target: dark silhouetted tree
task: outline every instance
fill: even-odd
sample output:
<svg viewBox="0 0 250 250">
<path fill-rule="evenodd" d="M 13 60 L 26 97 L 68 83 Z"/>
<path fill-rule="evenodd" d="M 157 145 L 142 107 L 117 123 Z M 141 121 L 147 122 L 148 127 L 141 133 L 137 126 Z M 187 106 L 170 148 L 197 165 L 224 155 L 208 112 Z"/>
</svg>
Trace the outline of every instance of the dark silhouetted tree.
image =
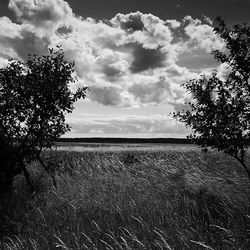
<svg viewBox="0 0 250 250">
<path fill-rule="evenodd" d="M 18 174 L 23 173 L 29 186 L 33 189 L 27 168 L 27 164 L 35 160 L 40 162 L 45 169 L 51 176 L 55 184 L 54 177 L 48 167 L 44 163 L 41 157 L 41 153 L 43 149 L 51 147 L 58 138 L 70 129 L 65 120 L 65 114 L 72 112 L 74 103 L 80 98 L 85 98 L 87 87 L 79 88 L 74 94 L 69 88 L 70 83 L 77 81 L 74 75 L 74 63 L 68 62 L 64 57 L 64 52 L 59 46 L 56 51 L 50 50 L 48 55 L 40 57 L 36 55 L 30 55 L 26 63 L 12 60 L 5 68 L 0 69 L 0 190 L 8 190 L 12 187 L 13 178 Z"/>
<path fill-rule="evenodd" d="M 234 157 L 245 169 L 250 180 L 250 168 L 246 162 L 246 156 L 247 144 L 250 138 L 250 82 L 249 78 L 250 74 L 250 28 L 246 23 L 229 28 L 221 18 L 217 18 L 217 26 L 213 30 L 224 40 L 226 47 L 225 53 L 217 50 L 212 52 L 216 60 L 220 62 L 228 65 L 229 74 L 225 80 L 220 79 L 215 72 L 209 77 L 203 75 L 199 80 L 195 79 L 183 84 L 183 85 L 193 98 L 193 102 L 188 102 L 190 109 L 180 112 L 173 113 L 174 118 L 185 123 L 193 132 L 189 137 L 197 144 L 201 146 L 207 151 L 206 147 L 215 148 Z"/>
</svg>

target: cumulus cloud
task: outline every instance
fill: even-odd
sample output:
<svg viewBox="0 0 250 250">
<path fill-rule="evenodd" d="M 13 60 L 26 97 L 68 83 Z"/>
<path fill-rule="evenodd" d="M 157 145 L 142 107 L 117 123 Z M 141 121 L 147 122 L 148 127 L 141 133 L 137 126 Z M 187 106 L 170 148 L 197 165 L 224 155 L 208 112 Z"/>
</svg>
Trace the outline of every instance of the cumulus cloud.
<svg viewBox="0 0 250 250">
<path fill-rule="evenodd" d="M 173 29 L 179 28 L 181 26 L 181 22 L 178 21 L 174 19 L 168 19 L 170 20 L 166 20 L 165 23 L 167 24 Z"/>
<path fill-rule="evenodd" d="M 171 31 L 164 21 L 157 17 L 151 14 L 144 14 L 138 11 L 138 12 L 125 15 L 123 14 L 117 14 L 112 20 L 111 18 L 111 23 L 116 27 L 123 29 L 127 32 L 126 42 L 132 42 L 130 43 L 136 42 L 142 44 L 144 48 L 149 49 L 156 49 L 161 46 L 165 46 L 169 44 L 172 40 L 172 35 Z"/>
<path fill-rule="evenodd" d="M 191 39 L 187 41 L 192 50 L 197 48 L 204 49 L 207 53 L 211 53 L 214 50 L 219 49 L 217 50 L 221 50 L 223 49 L 225 45 L 222 40 L 218 37 L 218 35 L 213 32 L 213 28 L 210 22 L 210 26 L 209 24 L 210 18 L 209 20 L 206 16 L 205 21 L 209 23 L 207 24 L 202 23 L 202 21 L 198 19 L 194 19 L 190 16 L 186 16 L 183 21 L 187 23 L 185 28 L 184 28 L 186 35 Z"/>
<path fill-rule="evenodd" d="M 75 61 L 75 68 L 79 81 L 78 85 L 88 85 L 91 90 L 88 96 L 90 100 L 106 106 L 129 107 L 136 107 L 155 104 L 168 103 L 174 106 L 180 106 L 186 97 L 180 86 L 182 82 L 198 76 L 207 66 L 200 63 L 201 58 L 213 49 L 220 49 L 224 46 L 222 42 L 213 32 L 213 28 L 207 17 L 205 22 L 188 16 L 181 20 L 163 20 L 156 16 L 139 12 L 124 14 L 118 14 L 110 20 L 96 20 L 90 17 L 85 19 L 75 15 L 67 2 L 63 0 L 9 0 L 9 7 L 14 13 L 16 17 L 16 22 L 11 21 L 8 17 L 0 17 L 0 66 L 5 65 L 6 59 L 10 57 L 20 60 L 25 59 L 28 53 L 46 54 L 49 48 L 61 44 L 68 60 Z M 193 62 L 191 67 L 190 60 L 196 56 L 197 61 Z"/>
<path fill-rule="evenodd" d="M 54 30 L 60 25 L 65 24 L 66 20 L 72 15 L 72 11 L 67 2 L 62 0 L 44 0 L 40 1 L 32 0 L 9 0 L 9 8 L 14 11 L 18 21 L 24 23 L 22 24 L 27 24 L 35 26 L 37 28 L 48 28 Z"/>
<path fill-rule="evenodd" d="M 21 29 L 21 25 L 13 23 L 9 18 L 4 16 L 5 17 L 0 17 L 0 25 L 1 37 L 10 38 L 16 38 L 21 37 L 20 34 Z"/>
<path fill-rule="evenodd" d="M 128 69 L 129 65 L 127 61 L 123 56 L 122 54 L 116 51 L 108 49 L 106 49 L 102 54 L 96 57 L 96 65 L 100 67 L 100 71 L 104 73 L 107 78 L 111 81 L 116 79 L 125 74 Z"/>
<path fill-rule="evenodd" d="M 145 30 L 145 27 L 141 17 L 142 16 L 140 12 L 135 12 L 137 13 L 132 13 L 125 15 L 118 13 L 111 21 L 111 23 L 128 31 L 132 33 L 135 31 L 141 31 Z"/>
<path fill-rule="evenodd" d="M 48 50 L 49 41 L 48 38 L 44 37 L 40 37 L 38 36 L 34 33 L 27 30 L 23 30 L 20 32 L 21 38 L 17 38 L 11 39 L 8 40 L 8 46 L 11 46 L 15 51 L 20 58 L 26 58 L 28 54 L 37 54 L 41 55 L 42 54 L 47 54 Z"/>
<path fill-rule="evenodd" d="M 0 48 L 2 48 L 0 53 L 3 57 L 8 58 L 13 58 L 17 59 L 26 58 L 29 53 L 31 54 L 35 53 L 42 54 L 46 54 L 48 50 L 48 46 L 49 42 L 46 37 L 40 37 L 35 33 L 25 28 L 21 25 L 16 24 L 6 17 L 2 17 L 0 20 Z"/>
</svg>

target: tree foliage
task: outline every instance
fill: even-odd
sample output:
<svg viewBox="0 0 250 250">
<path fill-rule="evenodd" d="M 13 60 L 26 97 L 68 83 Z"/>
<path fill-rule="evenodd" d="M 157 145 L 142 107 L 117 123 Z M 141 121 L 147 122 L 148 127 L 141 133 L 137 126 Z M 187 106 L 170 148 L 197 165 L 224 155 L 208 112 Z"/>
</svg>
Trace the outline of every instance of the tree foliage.
<svg viewBox="0 0 250 250">
<path fill-rule="evenodd" d="M 250 179 L 250 169 L 246 163 L 246 156 L 247 144 L 250 138 L 250 43 L 250 28 L 246 23 L 229 28 L 221 18 L 217 18 L 217 26 L 214 30 L 224 41 L 226 45 L 226 52 L 216 50 L 212 52 L 216 60 L 222 63 L 226 63 L 228 66 L 229 73 L 225 80 L 220 79 L 215 71 L 210 77 L 204 75 L 199 79 L 195 79 L 183 84 L 184 88 L 190 93 L 193 98 L 194 102 L 188 102 L 190 109 L 180 112 L 173 113 L 174 118 L 185 123 L 193 132 L 189 137 L 196 143 L 204 148 L 209 147 L 215 148 L 232 156 L 240 162 L 247 172 Z"/>
<path fill-rule="evenodd" d="M 70 89 L 70 84 L 76 81 L 74 74 L 74 63 L 68 62 L 65 58 L 62 50 L 59 46 L 56 51 L 50 50 L 48 55 L 45 56 L 29 55 L 27 62 L 23 62 L 11 60 L 7 67 L 0 69 L 0 162 L 0 188 L 6 189 L 10 187 L 14 177 L 17 174 L 23 172 L 29 185 L 32 186 L 26 166 L 34 160 L 38 160 L 49 173 L 48 168 L 43 162 L 40 156 L 43 148 L 51 148 L 53 142 L 70 129 L 69 125 L 65 122 L 65 114 L 73 111 L 75 102 L 80 98 L 85 98 L 87 87 L 79 88 L 74 94 Z"/>
</svg>

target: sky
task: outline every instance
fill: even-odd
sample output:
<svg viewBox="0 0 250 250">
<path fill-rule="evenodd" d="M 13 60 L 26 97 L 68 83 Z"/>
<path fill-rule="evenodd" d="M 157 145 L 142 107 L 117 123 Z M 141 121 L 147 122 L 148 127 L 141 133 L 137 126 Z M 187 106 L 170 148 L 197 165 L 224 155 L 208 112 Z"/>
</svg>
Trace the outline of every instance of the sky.
<svg viewBox="0 0 250 250">
<path fill-rule="evenodd" d="M 6 67 L 9 58 L 26 60 L 28 53 L 46 54 L 49 49 L 61 44 L 67 60 L 75 62 L 75 70 L 79 81 L 71 89 L 87 85 L 90 89 L 85 100 L 78 101 L 72 114 L 66 116 L 66 120 L 71 126 L 71 132 L 67 133 L 65 137 L 176 137 L 183 138 L 191 132 L 184 125 L 173 120 L 169 113 L 184 109 L 185 102 L 190 98 L 181 85 L 191 79 L 198 78 L 202 74 L 210 74 L 215 68 L 221 78 L 227 73 L 227 67 L 216 62 L 211 54 L 214 49 L 225 50 L 225 44 L 213 31 L 215 16 L 221 16 L 230 25 L 250 21 L 250 0 L 125 0 L 0 0 L 0 67 Z"/>
</svg>

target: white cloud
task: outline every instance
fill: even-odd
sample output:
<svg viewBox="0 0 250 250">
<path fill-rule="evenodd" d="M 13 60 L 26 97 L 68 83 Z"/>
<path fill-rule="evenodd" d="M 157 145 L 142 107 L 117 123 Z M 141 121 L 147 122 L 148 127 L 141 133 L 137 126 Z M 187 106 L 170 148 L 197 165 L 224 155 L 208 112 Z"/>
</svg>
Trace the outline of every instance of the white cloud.
<svg viewBox="0 0 250 250">
<path fill-rule="evenodd" d="M 173 29 L 179 28 L 181 26 L 181 22 L 178 21 L 174 19 L 168 19 L 170 20 L 166 20 L 165 23 L 169 25 L 171 25 L 169 26 Z"/>
<path fill-rule="evenodd" d="M 20 33 L 21 29 L 21 25 L 13 23 L 9 18 L 4 16 L 5 17 L 0 17 L 0 27 L 1 37 L 10 38 L 19 38 L 21 37 Z"/>
<path fill-rule="evenodd" d="M 204 24 L 198 19 L 194 19 L 190 16 L 186 16 L 183 21 L 188 23 L 184 29 L 186 34 L 190 39 L 189 41 L 188 39 L 189 46 L 193 47 L 190 49 L 194 49 L 198 48 L 203 49 L 208 53 L 210 53 L 214 50 L 219 49 L 217 50 L 221 50 L 223 49 L 225 45 L 215 32 L 213 32 L 213 28 L 212 26 L 208 24 Z"/>
<path fill-rule="evenodd" d="M 231 72 L 231 68 L 227 63 L 223 63 L 219 65 L 217 69 L 217 77 L 223 81 L 225 81 L 228 77 L 228 76 L 232 71 Z"/>
<path fill-rule="evenodd" d="M 9 62 L 8 60 L 0 57 L 0 68 L 3 68 L 7 66 Z"/>
<path fill-rule="evenodd" d="M 75 60 L 75 68 L 79 81 L 78 85 L 88 85 L 91 91 L 87 98 L 102 105 L 122 107 L 136 107 L 148 105 L 158 105 L 164 103 L 180 105 L 187 96 L 179 85 L 183 82 L 198 76 L 202 70 L 199 64 L 199 58 L 195 66 L 196 71 L 186 66 L 180 65 L 183 60 L 182 56 L 185 52 L 185 60 L 194 55 L 198 50 L 205 54 L 213 49 L 222 48 L 223 44 L 213 32 L 213 28 L 208 22 L 204 23 L 200 20 L 187 17 L 180 21 L 176 20 L 163 20 L 151 14 L 144 14 L 140 12 L 125 14 L 118 14 L 109 21 L 95 20 L 91 18 L 84 19 L 75 15 L 67 2 L 63 0 L 10 0 L 9 7 L 15 14 L 18 22 L 12 22 L 8 17 L 0 17 L 0 65 L 4 66 L 7 58 L 25 59 L 28 53 L 46 54 L 48 48 L 61 44 L 68 60 Z M 179 39 L 174 39 L 177 31 L 182 29 L 186 36 Z"/>
<path fill-rule="evenodd" d="M 28 24 L 33 26 L 37 29 L 45 29 L 50 31 L 54 31 L 61 25 L 66 24 L 68 19 L 73 15 L 72 11 L 67 2 L 63 0 L 43 0 L 39 1 L 35 0 L 9 0 L 9 8 L 14 11 L 18 21 L 22 22 L 24 24 Z"/>
<path fill-rule="evenodd" d="M 127 43 L 131 42 L 132 43 L 136 42 L 142 44 L 145 49 L 156 49 L 160 46 L 165 46 L 172 41 L 172 35 L 171 31 L 164 21 L 157 17 L 151 14 L 144 14 L 138 11 L 138 12 L 125 15 L 120 13 L 116 15 L 112 20 L 111 18 L 111 23 L 115 26 L 127 31 Z"/>
<path fill-rule="evenodd" d="M 91 129 L 89 132 L 89 134 L 104 134 L 103 130 L 99 129 Z"/>
</svg>

